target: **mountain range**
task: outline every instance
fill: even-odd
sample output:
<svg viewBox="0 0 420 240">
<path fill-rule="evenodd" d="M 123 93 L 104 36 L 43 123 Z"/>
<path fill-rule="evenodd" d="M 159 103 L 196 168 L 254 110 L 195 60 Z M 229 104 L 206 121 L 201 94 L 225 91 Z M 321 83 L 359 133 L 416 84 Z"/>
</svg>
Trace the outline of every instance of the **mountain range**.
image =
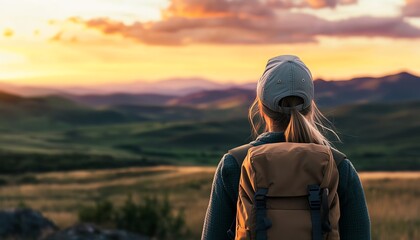
<svg viewBox="0 0 420 240">
<path fill-rule="evenodd" d="M 376 78 L 370 77 L 356 78 L 346 81 L 329 81 L 319 80 L 315 81 L 315 94 L 317 98 L 317 102 L 322 106 L 334 106 L 352 103 L 377 103 L 386 102 L 384 103 L 407 101 L 414 101 L 420 99 L 420 77 L 414 75 L 406 72 L 402 72 L 397 74 Z"/>
<path fill-rule="evenodd" d="M 314 81 L 315 88 L 316 102 L 322 107 L 331 107 L 348 104 L 359 103 L 387 103 L 420 100 L 420 77 L 414 75 L 406 72 L 375 78 L 371 77 L 355 78 L 343 81 L 327 81 L 319 79 Z M 153 94 L 137 94 L 129 93 L 109 94 L 67 95 L 68 98 L 76 102 L 94 107 L 103 106 L 128 105 L 146 105 L 169 106 L 188 106 L 202 108 L 230 108 L 243 105 L 249 106 L 255 97 L 255 83 L 246 84 L 221 87 L 217 89 L 212 88 L 188 93 L 180 95 L 155 93 Z"/>
<path fill-rule="evenodd" d="M 147 159 L 156 163 L 169 162 L 184 164 L 214 164 L 227 149 L 249 141 L 249 125 L 247 119 L 247 108 L 255 96 L 255 89 L 249 84 L 248 88 L 234 85 L 227 88 L 199 90 L 181 95 L 156 93 L 73 94 L 62 91 L 43 96 L 22 96 L 0 91 L 0 151 L 3 161 L 13 162 L 16 172 L 44 169 L 77 169 L 89 167 L 107 166 L 97 163 L 107 157 L 125 164 L 127 159 Z M 316 80 L 315 85 L 317 99 L 324 112 L 337 128 L 344 145 L 337 146 L 349 155 L 357 168 L 365 170 L 413 170 L 420 169 L 419 146 L 420 78 L 404 72 L 379 78 L 360 78 L 339 82 Z M 10 164 L 4 164 L 6 171 L 10 170 Z"/>
<path fill-rule="evenodd" d="M 136 82 L 132 83 L 100 85 L 94 89 L 76 87 L 70 88 L 41 88 L 29 86 L 18 86 L 2 83 L 0 87 L 2 91 L 23 96 L 55 95 L 66 98 L 79 104 L 94 107 L 106 107 L 124 105 L 159 106 L 187 106 L 199 108 L 219 108 L 224 109 L 244 105 L 249 105 L 255 97 L 255 91 L 256 83 L 234 84 L 230 83 L 226 84 L 213 82 L 205 79 L 198 78 L 196 79 L 172 79 L 156 82 Z M 420 77 L 406 72 L 401 73 L 379 77 L 362 77 L 339 81 L 327 81 L 320 79 L 314 81 L 317 103 L 323 107 L 330 107 L 354 103 L 370 103 L 410 101 L 420 100 Z"/>
<path fill-rule="evenodd" d="M 142 81 L 138 81 L 126 83 L 100 84 L 93 86 L 51 86 L 47 87 L 31 86 L 17 85 L 10 83 L 0 82 L 0 90 L 6 92 L 23 96 L 39 96 L 55 94 L 62 95 L 62 94 L 81 95 L 101 95 L 118 94 L 122 93 L 127 94 L 155 94 L 180 96 L 205 90 L 217 90 L 235 87 L 250 89 L 254 88 L 256 84 L 248 84 L 220 83 L 206 79 L 197 77 L 198 78 L 172 78 L 154 82 Z"/>
</svg>

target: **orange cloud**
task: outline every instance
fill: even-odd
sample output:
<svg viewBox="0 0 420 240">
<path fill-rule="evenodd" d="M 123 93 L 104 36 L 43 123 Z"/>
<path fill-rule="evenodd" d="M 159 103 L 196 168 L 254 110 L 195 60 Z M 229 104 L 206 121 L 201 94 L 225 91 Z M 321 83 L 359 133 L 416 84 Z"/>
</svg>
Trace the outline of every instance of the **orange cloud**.
<svg viewBox="0 0 420 240">
<path fill-rule="evenodd" d="M 14 35 L 14 31 L 12 29 L 8 28 L 3 31 L 3 36 L 6 37 L 12 37 Z"/>
<path fill-rule="evenodd" d="M 275 16 L 261 17 L 257 19 L 248 20 L 237 16 L 192 19 L 190 18 L 173 17 L 160 21 L 144 23 L 139 22 L 129 25 L 106 18 L 89 20 L 84 23 L 90 28 L 97 29 L 106 34 L 111 35 L 117 34 L 122 36 L 145 44 L 156 45 L 178 45 L 194 43 L 227 44 L 254 44 L 287 43 L 315 42 L 317 36 L 330 36 L 349 37 L 353 36 L 403 38 L 420 38 L 420 30 L 406 22 L 400 17 L 360 17 L 336 21 L 328 21 L 308 14 L 284 12 Z"/>
<path fill-rule="evenodd" d="M 316 42 L 318 36 L 350 37 L 354 36 L 369 37 L 420 38 L 420 29 L 405 21 L 404 17 L 358 17 L 336 21 L 329 21 L 307 13 L 300 13 L 289 11 L 290 7 L 310 7 L 314 8 L 329 7 L 334 7 L 338 4 L 353 4 L 356 0 L 313 0 L 297 1 L 275 0 L 239 0 L 235 1 L 223 0 L 172 0 L 171 4 L 163 12 L 163 18 L 157 21 L 143 22 L 136 22 L 132 24 L 127 24 L 107 18 L 100 18 L 84 21 L 78 18 L 72 18 L 68 21 L 78 24 L 84 24 L 89 28 L 96 29 L 108 35 L 119 35 L 145 44 L 154 45 L 216 44 L 257 44 Z"/>
<path fill-rule="evenodd" d="M 357 2 L 357 0 L 306 0 L 308 1 L 305 1 L 310 7 L 315 8 L 323 8 L 328 7 L 333 8 L 337 6 L 338 5 L 342 5 L 353 4 Z"/>
<path fill-rule="evenodd" d="M 288 0 L 267 0 L 267 1 L 270 6 L 274 6 L 284 8 L 312 8 L 316 9 L 323 8 L 334 8 L 338 5 L 348 5 L 357 3 L 358 0 L 302 0 L 298 1 Z"/>
<path fill-rule="evenodd" d="M 406 4 L 403 8 L 402 10 L 404 15 L 407 16 L 416 17 L 420 17 L 420 0 L 405 0 Z"/>
<path fill-rule="evenodd" d="M 212 17 L 230 17 L 235 16 L 239 13 L 244 16 L 259 16 L 263 15 L 265 16 L 271 12 L 271 8 L 285 9 L 294 8 L 326 8 L 328 7 L 333 8 L 338 5 L 344 5 L 357 3 L 357 0 L 262 0 L 239 0 L 235 1 L 223 0 L 172 0 L 168 8 L 162 11 L 163 18 L 176 17 L 201 18 Z"/>
<path fill-rule="evenodd" d="M 237 5 L 237 2 L 228 2 L 224 0 L 205 0 L 201 2 L 194 0 L 172 0 L 168 8 L 162 11 L 163 18 L 178 17 L 189 17 L 193 18 L 206 17 L 218 17 L 218 16 L 222 17 L 230 15 L 230 9 L 232 5 Z"/>
<path fill-rule="evenodd" d="M 221 0 L 172 0 L 168 8 L 162 11 L 164 18 L 176 17 L 195 18 L 222 17 L 229 17 L 236 16 L 240 13 L 246 16 L 253 16 L 266 15 L 271 12 L 264 3 L 258 0 L 241 0 L 237 1 Z M 274 0 L 268 0 L 272 2 Z"/>
</svg>

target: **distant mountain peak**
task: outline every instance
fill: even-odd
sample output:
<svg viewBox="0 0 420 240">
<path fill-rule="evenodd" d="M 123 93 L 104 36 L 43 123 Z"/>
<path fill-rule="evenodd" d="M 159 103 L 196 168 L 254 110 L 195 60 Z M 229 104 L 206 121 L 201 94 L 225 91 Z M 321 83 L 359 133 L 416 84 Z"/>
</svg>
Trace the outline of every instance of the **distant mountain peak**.
<svg viewBox="0 0 420 240">
<path fill-rule="evenodd" d="M 381 77 L 364 77 L 354 78 L 346 81 L 324 82 L 319 81 L 315 82 L 317 102 L 324 106 L 330 106 L 353 103 L 387 102 L 408 101 L 414 101 L 420 99 L 417 89 L 420 89 L 420 77 L 405 71 L 394 74 Z"/>
<path fill-rule="evenodd" d="M 385 77 L 397 77 L 402 79 L 407 78 L 419 78 L 419 77 L 409 72 L 405 71 L 391 75 Z"/>
</svg>

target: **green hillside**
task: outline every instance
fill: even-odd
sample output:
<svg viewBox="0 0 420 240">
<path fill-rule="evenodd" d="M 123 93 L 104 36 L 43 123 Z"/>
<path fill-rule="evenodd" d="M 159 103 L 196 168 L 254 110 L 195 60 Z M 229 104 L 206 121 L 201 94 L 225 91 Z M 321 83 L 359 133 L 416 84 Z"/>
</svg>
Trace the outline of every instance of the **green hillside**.
<svg viewBox="0 0 420 240">
<path fill-rule="evenodd" d="M 149 106 L 127 105 L 119 105 L 106 108 L 95 108 L 81 105 L 65 98 L 58 96 L 32 97 L 22 97 L 2 92 L 0 92 L 0 131 L 6 132 L 25 131 L 35 131 L 68 130 L 76 127 L 131 123 L 148 122 L 202 121 L 213 120 L 222 120 L 234 118 L 246 114 L 246 109 L 242 108 L 232 109 L 213 109 L 204 111 L 190 107 L 166 106 Z"/>
<path fill-rule="evenodd" d="M 75 126 L 96 125 L 138 121 L 144 120 L 141 117 L 131 114 L 122 113 L 111 109 L 94 109 L 83 106 L 61 97 L 56 96 L 36 97 L 26 98 L 6 93 L 0 92 L 0 130 L 5 131 L 15 131 L 13 130 L 26 131 L 60 129 L 70 128 Z"/>
<path fill-rule="evenodd" d="M 227 150 L 250 141 L 250 131 L 245 107 L 230 109 L 195 109 L 184 107 L 155 107 L 119 106 L 108 109 L 96 109 L 88 108 L 58 97 L 24 98 L 3 94 L 0 98 L 0 154 L 1 159 L 0 173 L 102 168 L 107 168 L 161 164 L 194 165 L 215 165 Z M 401 104 L 365 105 L 351 105 L 324 110 L 336 126 L 344 144 L 335 143 L 336 147 L 346 153 L 359 170 L 420 170 L 420 115 L 419 102 Z"/>
<path fill-rule="evenodd" d="M 337 147 L 341 149 L 347 153 L 349 157 L 358 168 L 365 170 L 374 170 L 378 169 L 385 170 L 420 170 L 420 102 L 412 102 L 401 104 L 364 105 L 343 106 L 331 112 L 332 119 L 340 132 L 342 137 L 343 144 L 337 144 Z"/>
</svg>

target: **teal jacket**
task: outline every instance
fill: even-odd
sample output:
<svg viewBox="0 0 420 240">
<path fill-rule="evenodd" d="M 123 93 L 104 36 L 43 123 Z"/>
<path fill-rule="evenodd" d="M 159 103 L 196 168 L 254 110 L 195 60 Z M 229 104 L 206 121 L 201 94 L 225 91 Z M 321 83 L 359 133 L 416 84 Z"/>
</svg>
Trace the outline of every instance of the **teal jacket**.
<svg viewBox="0 0 420 240">
<path fill-rule="evenodd" d="M 213 182 L 210 199 L 204 223 L 201 240 L 229 240 L 227 232 L 235 218 L 239 184 L 240 172 L 240 167 L 234 158 L 229 154 L 225 154 L 222 158 L 216 170 Z M 339 177 L 338 193 L 340 201 L 340 208 L 341 214 L 339 222 L 340 240 L 367 240 L 371 239 L 370 228 L 370 221 L 364 193 L 361 182 L 355 169 L 349 160 L 346 159 L 338 165 Z M 284 141 L 284 134 L 281 132 L 267 132 L 262 134 L 254 141 L 250 143 L 255 146 L 264 144 Z"/>
</svg>

